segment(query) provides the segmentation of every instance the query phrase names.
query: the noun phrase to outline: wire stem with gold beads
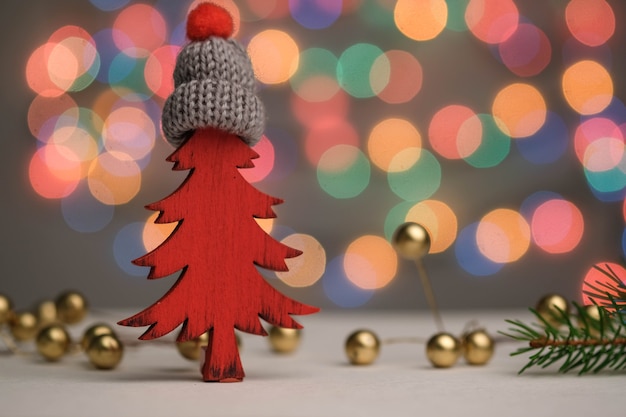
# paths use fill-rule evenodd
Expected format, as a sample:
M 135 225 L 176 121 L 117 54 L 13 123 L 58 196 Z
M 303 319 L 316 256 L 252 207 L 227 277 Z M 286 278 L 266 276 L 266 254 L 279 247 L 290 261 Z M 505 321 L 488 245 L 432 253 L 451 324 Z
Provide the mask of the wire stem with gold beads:
M 445 331 L 443 322 L 432 287 L 421 258 L 415 259 L 415 263 L 417 267 L 423 289 L 437 328 L 441 332 Z

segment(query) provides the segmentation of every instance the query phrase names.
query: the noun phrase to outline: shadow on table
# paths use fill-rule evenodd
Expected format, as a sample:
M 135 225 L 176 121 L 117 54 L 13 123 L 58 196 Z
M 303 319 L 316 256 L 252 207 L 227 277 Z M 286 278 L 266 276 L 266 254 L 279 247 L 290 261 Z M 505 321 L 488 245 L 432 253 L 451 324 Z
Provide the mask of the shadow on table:
M 98 373 L 101 380 L 121 382 L 147 382 L 182 381 L 187 382 L 194 381 L 198 382 L 202 380 L 200 373 L 192 368 L 175 367 L 167 368 L 147 368 L 134 371 L 130 371 L 124 372 L 123 369 L 118 369 L 109 371 L 105 370 L 98 370 L 86 362 L 83 367 L 88 371 Z

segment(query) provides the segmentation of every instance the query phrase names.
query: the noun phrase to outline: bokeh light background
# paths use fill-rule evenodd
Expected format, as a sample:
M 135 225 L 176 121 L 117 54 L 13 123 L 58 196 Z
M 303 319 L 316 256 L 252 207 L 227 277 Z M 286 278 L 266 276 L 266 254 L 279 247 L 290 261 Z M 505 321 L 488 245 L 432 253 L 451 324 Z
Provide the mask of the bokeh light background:
M 258 188 L 287 201 L 277 209 L 278 219 L 260 223 L 273 237 L 304 251 L 304 255 L 289 261 L 289 273 L 264 273 L 283 292 L 323 307 L 426 307 L 414 266 L 398 258 L 389 242 L 396 227 L 407 220 L 422 223 L 434 239 L 426 263 L 440 304 L 447 308 L 527 306 L 546 292 L 558 292 L 580 301 L 581 283 L 596 262 L 622 262 L 626 248 L 626 155 L 625 59 L 624 4 L 618 1 L 588 0 L 530 2 L 501 0 L 215 0 L 233 13 L 237 39 L 247 47 L 269 116 L 266 133 L 255 149 L 260 155 L 255 168 L 241 173 Z M 3 219 L 6 231 L 22 223 L 22 229 L 3 237 L 8 286 L 29 294 L 63 285 L 83 289 L 98 305 L 145 305 L 172 284 L 145 281 L 147 270 L 129 262 L 164 241 L 175 225 L 154 225 L 155 214 L 142 209 L 143 205 L 160 199 L 175 189 L 187 174 L 172 171 L 165 158 L 172 150 L 160 133 L 160 110 L 173 85 L 172 74 L 176 54 L 184 42 L 185 15 L 198 1 L 89 0 L 76 9 L 74 1 L 30 2 L 20 26 L 27 36 L 15 38 L 5 29 L 5 42 L 20 50 L 15 76 L 2 81 L 25 99 L 13 118 L 5 117 L 3 124 L 25 125 L 18 137 L 5 137 L 3 142 L 26 142 L 12 172 L 3 172 L 4 183 L 23 177 L 17 192 L 49 220 L 39 225 L 17 208 L 10 190 L 2 206 L 15 213 Z M 23 246 L 11 244 L 18 234 Z M 10 108 L 11 95 L 1 100 Z

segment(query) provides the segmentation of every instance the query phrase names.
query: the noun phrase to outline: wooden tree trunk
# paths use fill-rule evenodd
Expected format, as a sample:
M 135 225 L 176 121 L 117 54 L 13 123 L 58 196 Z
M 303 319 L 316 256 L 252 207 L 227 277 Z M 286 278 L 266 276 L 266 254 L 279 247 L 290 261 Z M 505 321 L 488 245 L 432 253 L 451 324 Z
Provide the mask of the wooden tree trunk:
M 202 373 L 204 381 L 209 382 L 238 382 L 242 381 L 245 375 L 240 359 L 235 333 L 233 327 L 218 326 L 209 331 L 209 341 L 208 345 L 205 349 L 205 358 L 202 367 Z

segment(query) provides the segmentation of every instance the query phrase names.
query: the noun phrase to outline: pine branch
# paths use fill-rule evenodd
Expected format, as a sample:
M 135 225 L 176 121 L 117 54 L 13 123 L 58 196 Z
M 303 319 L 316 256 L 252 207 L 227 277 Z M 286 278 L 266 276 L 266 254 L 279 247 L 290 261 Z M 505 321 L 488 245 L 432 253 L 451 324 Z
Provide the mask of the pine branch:
M 608 339 L 570 340 L 555 340 L 549 341 L 541 339 L 535 340 L 531 340 L 528 345 L 532 348 L 536 348 L 544 346 L 560 347 L 561 346 L 593 346 L 620 345 L 626 345 L 626 338 L 616 338 L 614 339 Z
M 499 332 L 515 340 L 527 342 L 527 346 L 517 349 L 511 356 L 533 352 L 529 358 L 529 362 L 519 371 L 520 374 L 532 367 L 546 368 L 560 361 L 562 362 L 559 371 L 563 373 L 575 370 L 580 374 L 595 373 L 608 369 L 616 371 L 626 369 L 626 277 L 623 279 L 607 263 L 603 267 L 597 265 L 593 267 L 609 279 L 603 281 L 585 282 L 583 291 L 597 308 L 597 315 L 593 315 L 590 310 L 573 302 L 575 309 L 573 314 L 560 310 L 549 321 L 534 309 L 530 309 L 538 322 L 529 325 L 517 320 L 505 320 L 514 327 L 509 328 L 509 333 Z

